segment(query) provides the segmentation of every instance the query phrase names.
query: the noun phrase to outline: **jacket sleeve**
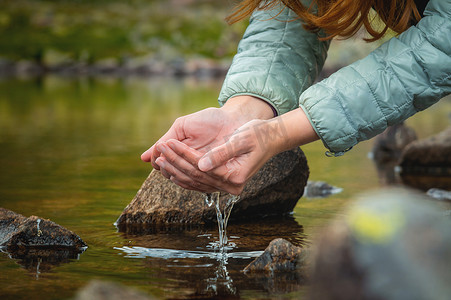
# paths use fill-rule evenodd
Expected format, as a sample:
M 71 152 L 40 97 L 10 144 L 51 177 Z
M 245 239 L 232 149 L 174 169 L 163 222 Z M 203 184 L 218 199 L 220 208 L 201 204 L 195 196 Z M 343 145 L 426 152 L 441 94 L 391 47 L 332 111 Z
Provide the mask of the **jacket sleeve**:
M 342 155 L 345 151 L 359 142 L 370 138 L 381 132 L 388 126 L 403 121 L 417 112 L 427 108 L 451 92 L 451 0 L 431 0 L 425 10 L 424 17 L 416 26 L 412 26 L 398 37 L 389 40 L 365 58 L 338 71 L 328 78 L 310 87 L 300 97 L 300 106 L 306 113 L 311 123 L 327 148 L 336 156 Z
M 273 106 L 279 115 L 298 107 L 298 98 L 304 90 L 312 85 L 323 66 L 327 53 L 329 42 L 320 42 L 316 33 L 309 32 L 304 29 L 301 22 L 293 11 L 280 5 L 269 10 L 259 10 L 253 13 L 248 27 L 238 47 L 238 51 L 234 58 L 225 80 L 219 96 L 219 102 L 222 106 L 228 99 L 240 95 L 251 95 L 261 98 Z

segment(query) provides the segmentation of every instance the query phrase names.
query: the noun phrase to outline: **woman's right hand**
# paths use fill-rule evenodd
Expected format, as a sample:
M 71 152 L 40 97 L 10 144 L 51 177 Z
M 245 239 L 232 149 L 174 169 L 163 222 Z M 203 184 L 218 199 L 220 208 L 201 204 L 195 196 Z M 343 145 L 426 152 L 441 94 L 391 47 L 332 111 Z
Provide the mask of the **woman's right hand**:
M 150 162 L 155 169 L 159 170 L 160 168 L 155 162 L 158 157 L 160 157 L 161 153 L 156 146 L 169 140 L 174 139 L 183 143 L 194 149 L 204 153 L 218 144 L 222 142 L 239 126 L 231 115 L 218 108 L 208 108 L 186 116 L 180 117 L 176 120 L 166 134 L 165 134 L 153 145 L 141 155 L 141 159 L 146 162 Z

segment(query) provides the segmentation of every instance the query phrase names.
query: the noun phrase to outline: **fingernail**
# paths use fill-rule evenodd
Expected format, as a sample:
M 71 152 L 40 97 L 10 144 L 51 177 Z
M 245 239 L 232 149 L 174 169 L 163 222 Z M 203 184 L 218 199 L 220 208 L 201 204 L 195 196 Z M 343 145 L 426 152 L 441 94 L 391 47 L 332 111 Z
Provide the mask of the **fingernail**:
M 143 153 L 142 153 L 140 157 L 142 161 L 147 162 L 149 161 L 148 158 L 145 157 L 146 152 L 145 152 Z
M 164 154 L 166 150 L 164 145 L 162 144 L 158 144 L 156 147 L 158 151 Z
M 203 171 L 207 171 L 211 170 L 213 166 L 212 163 L 211 159 L 209 157 L 205 157 L 200 160 L 198 164 L 199 169 Z
M 171 140 L 170 139 L 167 143 L 168 146 L 172 148 L 176 147 L 175 146 L 175 142 Z
M 155 161 L 155 162 L 159 167 L 164 169 L 164 160 L 159 158 L 158 157 Z

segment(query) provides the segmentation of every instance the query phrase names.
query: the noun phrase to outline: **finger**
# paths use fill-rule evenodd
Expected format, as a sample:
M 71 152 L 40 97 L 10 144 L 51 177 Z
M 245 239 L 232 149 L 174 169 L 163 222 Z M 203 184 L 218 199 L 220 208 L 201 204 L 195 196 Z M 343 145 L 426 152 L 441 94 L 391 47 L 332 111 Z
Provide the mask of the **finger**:
M 222 188 L 220 187 L 221 182 L 205 173 L 197 169 L 197 164 L 198 160 L 202 155 L 195 150 L 177 141 L 173 140 L 172 139 L 171 143 L 160 143 L 158 147 L 165 159 L 176 169 L 184 174 L 184 178 L 189 178 L 194 181 L 208 185 L 214 187 Z M 178 147 L 188 151 L 188 154 L 183 151 L 180 151 L 180 155 L 174 151 L 168 144 L 177 145 Z M 177 177 L 179 181 L 182 178 Z
M 170 175 L 171 176 L 165 169 L 161 168 L 159 170 L 164 177 L 168 179 L 170 179 Z
M 150 159 L 150 161 L 153 167 L 159 170 L 160 168 L 156 162 L 156 159 L 161 156 L 161 152 L 159 151 L 158 150 L 158 146 L 161 142 L 160 141 L 156 143 L 152 148 Z
M 234 173 L 230 172 L 229 163 L 225 166 L 221 166 L 211 171 L 211 174 L 207 174 L 197 169 L 197 163 L 202 154 L 198 151 L 189 147 L 183 143 L 174 140 L 170 140 L 165 144 L 171 149 L 169 150 L 165 150 L 165 157 L 178 169 L 192 179 L 203 183 L 207 186 L 214 187 L 214 191 L 220 190 L 222 191 L 226 191 L 233 194 L 239 194 L 242 190 L 243 186 L 241 186 L 229 181 L 229 177 Z M 170 157 L 176 153 L 177 158 L 172 158 Z M 169 152 L 172 150 L 174 153 Z
M 175 153 L 194 166 L 197 166 L 197 164 L 199 160 L 203 155 L 201 152 L 194 149 L 184 142 L 183 143 L 173 139 L 171 139 L 166 143 L 174 152 Z
M 153 168 L 157 170 L 160 170 L 160 167 L 155 163 L 155 159 L 157 158 L 159 154 L 155 152 L 156 145 L 158 142 L 157 143 L 147 150 L 141 155 L 141 160 L 145 162 L 149 162 L 151 163 Z
M 217 171 L 227 171 L 227 168 L 221 168 L 221 166 L 225 166 L 228 161 L 237 156 L 244 153 L 241 143 L 237 143 L 236 141 L 239 141 L 239 138 L 234 138 L 208 152 L 199 160 L 198 164 L 198 168 L 202 171 L 207 172 L 214 169 L 217 169 Z
M 215 190 L 215 188 L 196 181 L 187 176 L 182 172 L 176 168 L 169 162 L 167 161 L 165 157 L 159 157 L 156 161 L 160 167 L 162 171 L 169 175 L 169 179 L 175 183 L 187 189 L 195 190 L 199 191 L 204 192 Z
M 151 162 L 154 168 L 159 169 L 159 165 L 155 164 L 155 160 L 162 154 L 157 150 L 156 145 L 161 142 L 164 142 L 170 139 L 184 140 L 185 138 L 181 123 L 183 123 L 181 118 L 180 118 L 176 120 L 168 131 L 153 145 L 141 155 L 141 159 L 146 162 Z

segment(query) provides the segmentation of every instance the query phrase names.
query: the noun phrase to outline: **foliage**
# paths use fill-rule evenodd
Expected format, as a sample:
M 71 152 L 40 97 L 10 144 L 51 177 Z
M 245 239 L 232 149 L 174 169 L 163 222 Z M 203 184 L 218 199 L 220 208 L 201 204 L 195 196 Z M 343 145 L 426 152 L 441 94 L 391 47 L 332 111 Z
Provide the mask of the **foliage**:
M 106 58 L 121 60 L 130 56 L 151 55 L 161 59 L 171 59 L 184 56 L 199 56 L 219 59 L 232 56 L 246 24 L 243 23 L 229 27 L 223 20 L 230 8 L 218 1 L 162 1 L 130 0 L 126 1 L 116 0 L 59 0 L 55 1 L 35 0 L 0 0 L 0 37 L 0 56 L 16 60 L 30 60 L 40 63 L 45 63 L 51 53 L 56 53 L 68 60 L 91 63 Z

